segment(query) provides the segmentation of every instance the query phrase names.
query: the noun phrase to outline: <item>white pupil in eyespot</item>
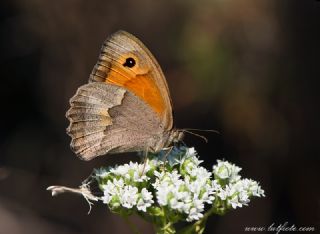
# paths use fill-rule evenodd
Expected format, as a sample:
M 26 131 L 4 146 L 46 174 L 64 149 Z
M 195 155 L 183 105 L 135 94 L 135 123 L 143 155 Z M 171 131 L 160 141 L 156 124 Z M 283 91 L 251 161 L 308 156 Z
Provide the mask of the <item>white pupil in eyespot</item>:
M 134 66 L 135 66 L 136 63 L 134 59 L 130 57 L 128 58 L 127 58 L 124 64 L 123 65 L 123 66 L 131 68 Z

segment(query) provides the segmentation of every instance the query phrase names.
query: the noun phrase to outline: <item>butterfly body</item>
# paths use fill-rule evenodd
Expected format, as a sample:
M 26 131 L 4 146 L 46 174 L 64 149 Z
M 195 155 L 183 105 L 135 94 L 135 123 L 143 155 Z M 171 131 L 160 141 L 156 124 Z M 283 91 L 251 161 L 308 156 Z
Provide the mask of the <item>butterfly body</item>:
M 66 115 L 70 122 L 67 132 L 72 138 L 71 147 L 78 156 L 85 160 L 89 160 L 97 156 L 112 153 L 143 151 L 157 152 L 169 146 L 172 142 L 179 141 L 183 135 L 181 131 L 173 129 L 172 106 L 167 84 L 160 67 L 155 59 L 146 47 L 135 37 L 125 31 L 118 31 L 110 36 L 103 44 L 99 58 L 90 76 L 88 84 L 81 86 L 70 100 L 70 107 Z

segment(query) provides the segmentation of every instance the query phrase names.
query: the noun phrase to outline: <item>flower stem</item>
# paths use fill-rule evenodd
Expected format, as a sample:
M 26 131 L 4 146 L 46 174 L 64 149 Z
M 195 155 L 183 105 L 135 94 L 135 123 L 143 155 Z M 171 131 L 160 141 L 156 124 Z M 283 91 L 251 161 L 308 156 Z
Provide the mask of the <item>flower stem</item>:
M 155 225 L 155 230 L 157 234 L 172 234 L 176 233 L 176 232 L 172 224 L 173 223 L 168 222 L 170 223 L 167 223 L 167 224 L 163 226 L 159 226 Z
M 157 222 L 154 222 L 154 224 L 155 230 L 157 234 L 172 234 L 176 233 L 175 229 L 172 222 L 169 221 L 167 216 L 166 213 L 166 209 L 164 208 L 162 209 L 163 215 L 158 218 L 161 219 Z
M 207 220 L 209 216 L 213 214 L 222 215 L 226 212 L 222 211 L 221 211 L 216 208 L 213 206 L 210 210 L 205 213 L 202 218 L 193 224 L 188 226 L 177 233 L 180 234 L 191 234 L 195 233 L 198 234 L 202 234 L 205 229 Z

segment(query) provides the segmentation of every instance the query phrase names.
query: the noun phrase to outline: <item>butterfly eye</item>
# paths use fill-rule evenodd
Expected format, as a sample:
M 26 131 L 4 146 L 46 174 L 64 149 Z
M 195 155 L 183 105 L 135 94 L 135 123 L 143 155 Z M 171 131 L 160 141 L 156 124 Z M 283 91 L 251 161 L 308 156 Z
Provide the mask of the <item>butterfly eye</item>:
M 123 65 L 123 66 L 131 68 L 135 66 L 136 62 L 132 57 L 128 57 L 130 58 L 127 58 L 124 64 Z

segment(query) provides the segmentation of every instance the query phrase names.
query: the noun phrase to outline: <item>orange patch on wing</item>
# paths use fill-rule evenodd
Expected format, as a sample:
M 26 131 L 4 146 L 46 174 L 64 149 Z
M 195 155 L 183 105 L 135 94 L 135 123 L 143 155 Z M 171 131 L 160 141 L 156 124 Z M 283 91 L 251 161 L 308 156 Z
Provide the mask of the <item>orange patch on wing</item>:
M 107 78 L 106 82 L 120 86 L 125 88 L 133 93 L 139 97 L 152 107 L 155 112 L 162 117 L 165 110 L 165 104 L 159 89 L 156 85 L 148 75 L 149 74 L 143 75 L 138 75 L 134 77 L 130 76 L 127 73 L 126 75 L 114 72 L 115 71 L 110 71 Z

